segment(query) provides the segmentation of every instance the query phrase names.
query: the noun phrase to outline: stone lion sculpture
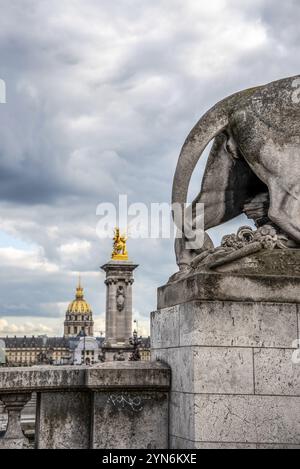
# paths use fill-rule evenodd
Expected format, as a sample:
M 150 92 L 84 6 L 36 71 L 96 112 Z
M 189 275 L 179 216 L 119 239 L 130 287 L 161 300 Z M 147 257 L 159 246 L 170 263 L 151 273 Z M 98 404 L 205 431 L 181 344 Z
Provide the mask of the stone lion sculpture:
M 186 203 L 189 184 L 194 169 L 207 144 L 214 139 L 213 145 L 207 161 L 200 192 L 192 204 L 193 216 L 196 217 L 196 203 L 204 203 L 204 230 L 221 224 L 243 213 L 254 220 L 258 229 L 268 226 L 272 232 L 271 236 L 280 235 L 285 241 L 285 246 L 297 247 L 300 243 L 300 75 L 242 91 L 228 97 L 216 104 L 199 120 L 189 134 L 182 148 L 178 161 L 173 182 L 172 203 L 182 205 Z M 183 237 L 175 242 L 177 263 L 181 271 L 187 270 L 195 263 L 195 259 L 202 260 L 214 250 L 213 243 L 206 232 L 203 245 L 193 249 L 186 249 L 185 243 L 189 236 L 183 226 L 177 226 L 183 233 Z

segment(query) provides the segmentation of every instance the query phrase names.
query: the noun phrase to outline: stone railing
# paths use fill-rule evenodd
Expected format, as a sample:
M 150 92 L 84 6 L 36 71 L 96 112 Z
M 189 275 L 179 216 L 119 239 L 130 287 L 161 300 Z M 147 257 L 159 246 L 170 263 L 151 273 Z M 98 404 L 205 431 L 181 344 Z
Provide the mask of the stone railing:
M 157 362 L 113 362 L 89 367 L 81 366 L 0 368 L 0 398 L 8 414 L 8 421 L 5 434 L 0 440 L 0 448 L 32 448 L 21 427 L 21 412 L 33 393 L 37 393 L 35 433 L 35 448 L 42 448 L 168 448 L 168 395 L 170 383 L 170 370 L 167 366 Z

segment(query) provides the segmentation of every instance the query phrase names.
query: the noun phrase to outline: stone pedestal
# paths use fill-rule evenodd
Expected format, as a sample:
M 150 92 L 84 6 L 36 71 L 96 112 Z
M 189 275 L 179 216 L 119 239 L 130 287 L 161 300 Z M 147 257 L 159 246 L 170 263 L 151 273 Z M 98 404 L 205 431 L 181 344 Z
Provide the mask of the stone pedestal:
M 170 448 L 300 448 L 300 365 L 292 361 L 296 346 L 295 341 L 299 336 L 300 318 L 299 307 L 300 277 L 243 274 L 220 272 L 198 273 L 160 288 L 158 292 L 158 310 L 152 313 L 151 324 L 152 359 L 158 359 L 171 365 L 172 381 L 170 412 Z
M 129 344 L 129 339 L 132 335 L 132 285 L 134 281 L 133 272 L 136 269 L 137 265 L 129 261 L 123 260 L 112 260 L 101 267 L 106 273 L 105 283 L 107 288 L 106 299 L 106 320 L 105 341 L 103 348 L 108 359 L 113 359 L 113 355 L 119 350 L 124 351 L 125 356 L 130 349 Z

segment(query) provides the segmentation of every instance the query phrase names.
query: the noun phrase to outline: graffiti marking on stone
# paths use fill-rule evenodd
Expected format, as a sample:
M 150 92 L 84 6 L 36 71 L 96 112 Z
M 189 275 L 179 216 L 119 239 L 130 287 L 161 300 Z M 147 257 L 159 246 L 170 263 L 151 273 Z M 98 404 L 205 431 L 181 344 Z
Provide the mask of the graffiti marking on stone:
M 111 403 L 115 408 L 121 409 L 128 408 L 135 412 L 140 412 L 143 408 L 143 403 L 142 398 L 138 396 L 132 397 L 128 395 L 123 394 L 119 394 L 117 395 L 113 394 L 108 397 L 107 403 Z

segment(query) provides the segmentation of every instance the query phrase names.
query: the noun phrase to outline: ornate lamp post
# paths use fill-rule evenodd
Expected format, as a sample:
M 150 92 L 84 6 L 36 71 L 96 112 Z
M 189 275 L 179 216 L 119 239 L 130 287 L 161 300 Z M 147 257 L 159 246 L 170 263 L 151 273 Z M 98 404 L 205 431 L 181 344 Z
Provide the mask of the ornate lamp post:
M 135 318 L 133 322 L 135 325 L 135 329 L 134 329 L 138 335 L 138 320 L 136 319 Z
M 140 346 L 142 341 L 141 337 L 138 337 L 137 332 L 135 329 L 133 332 L 133 336 L 129 339 L 129 343 L 133 346 L 133 350 L 129 358 L 130 361 L 140 361 L 141 359 L 141 357 L 139 349 Z

